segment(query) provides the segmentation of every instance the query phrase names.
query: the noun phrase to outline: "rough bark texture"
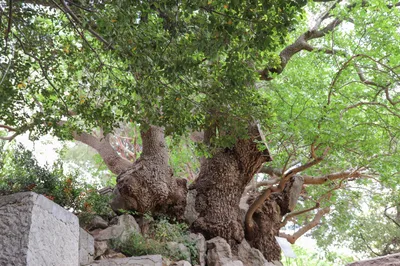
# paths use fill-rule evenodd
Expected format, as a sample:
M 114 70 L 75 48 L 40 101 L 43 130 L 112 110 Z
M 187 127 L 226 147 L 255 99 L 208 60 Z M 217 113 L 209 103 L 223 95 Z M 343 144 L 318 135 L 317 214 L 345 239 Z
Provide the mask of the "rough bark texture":
M 146 131 L 141 133 L 143 145 L 143 151 L 140 158 L 129 168 L 118 176 L 117 181 L 117 196 L 112 203 L 114 209 L 122 208 L 137 211 L 141 213 L 162 211 L 173 213 L 175 217 L 180 218 L 183 214 L 186 203 L 186 192 L 187 194 L 186 180 L 173 178 L 172 170 L 168 164 L 168 152 L 165 141 L 163 128 L 152 126 Z
M 246 238 L 250 245 L 260 250 L 268 261 L 280 261 L 281 250 L 274 237 L 279 235 L 279 231 L 281 227 L 281 223 L 283 216 L 293 210 L 300 194 L 302 183 L 303 185 L 303 179 L 298 176 L 294 176 L 286 185 L 284 190 L 279 193 L 272 193 L 270 199 L 264 202 L 264 204 L 253 214 L 254 226 L 252 232 L 246 232 Z M 249 197 L 248 202 L 250 204 L 263 192 L 254 194 Z
M 196 189 L 197 193 L 196 198 L 195 208 L 199 215 L 198 219 L 192 224 L 192 229 L 196 232 L 200 232 L 208 239 L 219 236 L 227 240 L 229 244 L 234 245 L 241 242 L 244 237 L 244 232 L 242 218 L 240 215 L 239 204 L 241 196 L 246 186 L 260 168 L 262 164 L 270 159 L 268 151 L 260 152 L 254 140 L 260 140 L 257 127 L 254 126 L 250 128 L 253 137 L 246 140 L 239 140 L 233 148 L 221 150 L 212 157 L 203 160 L 198 178 L 190 189 Z

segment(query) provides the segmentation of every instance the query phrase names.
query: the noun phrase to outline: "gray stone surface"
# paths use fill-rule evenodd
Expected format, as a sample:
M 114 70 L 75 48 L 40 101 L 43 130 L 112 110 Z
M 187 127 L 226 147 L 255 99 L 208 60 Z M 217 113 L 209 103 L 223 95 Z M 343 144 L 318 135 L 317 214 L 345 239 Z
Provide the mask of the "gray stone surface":
M 94 246 L 95 249 L 94 258 L 96 258 L 96 259 L 102 255 L 106 253 L 106 252 L 109 248 L 108 244 L 106 240 L 102 241 L 95 241 Z
M 100 231 L 93 235 L 96 241 L 100 241 L 116 239 L 123 242 L 127 240 L 132 234 L 137 233 L 141 233 L 140 228 L 133 216 L 128 214 L 124 214 L 113 219 L 112 225 L 105 229 Z
M 238 259 L 243 262 L 244 265 L 261 266 L 275 266 L 275 264 L 271 263 L 266 260 L 261 252 L 257 249 L 251 247 L 245 239 L 238 246 Z
M 161 255 L 148 255 L 146 256 L 134 257 L 115 259 L 109 259 L 96 261 L 90 264 L 85 265 L 88 266 L 162 266 L 162 259 Z
M 181 258 L 187 261 L 191 261 L 191 255 L 190 251 L 184 244 L 176 242 L 167 242 L 167 249 L 169 250 L 169 254 L 175 254 L 183 257 L 181 257 Z
M 93 217 L 90 222 L 87 226 L 88 230 L 91 231 L 97 229 L 104 229 L 108 227 L 108 222 L 106 221 L 101 217 L 97 215 Z
M 185 220 L 187 221 L 190 226 L 198 217 L 199 215 L 195 208 L 195 198 L 196 200 L 197 191 L 194 189 L 190 190 L 189 190 L 187 194 L 186 205 L 184 215 Z
M 235 260 L 232 256 L 231 248 L 227 242 L 226 241 L 226 240 L 220 237 L 216 237 L 212 239 L 211 239 L 206 242 L 207 246 L 207 265 L 210 266 L 243 266 L 242 262 L 238 260 Z
M 0 265 L 5 266 L 11 265 L 26 266 L 48 266 L 52 265 L 75 266 L 79 265 L 79 225 L 78 218 L 74 215 L 45 197 L 32 192 L 24 192 L 0 197 Z
M 206 241 L 203 235 L 199 233 L 200 234 L 197 234 L 191 233 L 190 236 L 191 239 L 196 242 L 196 246 L 198 258 L 200 265 L 201 266 L 205 266 L 206 264 Z
M 396 254 L 389 255 L 375 258 L 351 263 L 346 266 L 400 266 L 400 253 L 396 253 Z
M 187 261 L 183 260 L 179 261 L 177 261 L 169 265 L 172 266 L 192 266 L 192 264 Z
M 91 263 L 94 259 L 94 238 L 82 228 L 80 228 L 79 247 L 79 260 L 81 265 Z
M 128 240 L 133 234 L 137 233 L 141 233 L 141 230 L 134 217 L 128 214 L 124 214 L 114 218 L 110 223 L 111 225 L 107 228 L 103 230 L 98 229 L 91 232 L 95 240 L 95 245 L 94 243 L 95 251 L 95 259 L 101 256 L 111 252 L 110 245 L 110 240 L 115 240 L 118 242 L 124 242 Z

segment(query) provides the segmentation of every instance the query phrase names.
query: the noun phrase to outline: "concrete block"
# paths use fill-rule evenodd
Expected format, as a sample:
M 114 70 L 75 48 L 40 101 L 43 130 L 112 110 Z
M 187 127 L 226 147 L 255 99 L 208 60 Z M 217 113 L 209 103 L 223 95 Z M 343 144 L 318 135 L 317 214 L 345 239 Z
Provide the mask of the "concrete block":
M 61 266 L 79 266 L 79 225 L 78 218 L 73 214 L 41 195 L 31 192 L 23 192 L 10 195 L 2 196 L 0 198 L 0 265 L 5 266 L 17 265 L 20 266 Z

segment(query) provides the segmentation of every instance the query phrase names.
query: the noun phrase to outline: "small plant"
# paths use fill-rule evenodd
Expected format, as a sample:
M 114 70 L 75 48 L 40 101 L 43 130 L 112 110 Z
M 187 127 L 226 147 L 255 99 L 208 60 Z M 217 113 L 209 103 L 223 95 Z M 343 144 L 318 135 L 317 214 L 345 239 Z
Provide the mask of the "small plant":
M 183 240 L 187 234 L 188 230 L 188 225 L 184 223 L 171 223 L 167 218 L 163 217 L 161 217 L 154 225 L 153 231 L 154 235 L 154 238 L 162 242 L 168 242 L 170 241 L 175 242 L 179 242 Z
M 113 249 L 116 249 L 129 256 L 138 256 L 156 254 L 162 254 L 163 248 L 163 244 L 155 240 L 146 238 L 139 233 L 133 233 L 127 241 L 123 242 L 119 242 L 115 241 L 111 243 Z
M 159 254 L 172 260 L 175 261 L 188 259 L 187 254 L 183 254 L 181 250 L 177 248 L 172 248 L 170 242 L 180 243 L 187 247 L 190 253 L 191 262 L 196 264 L 198 261 L 198 256 L 195 241 L 189 237 L 189 233 L 187 224 L 181 223 L 171 223 L 167 218 L 163 217 L 157 220 L 153 225 L 148 235 L 144 236 L 138 233 L 133 234 L 128 241 L 122 242 L 113 242 L 112 245 L 114 249 L 116 249 L 129 256 L 137 256 L 155 254 Z

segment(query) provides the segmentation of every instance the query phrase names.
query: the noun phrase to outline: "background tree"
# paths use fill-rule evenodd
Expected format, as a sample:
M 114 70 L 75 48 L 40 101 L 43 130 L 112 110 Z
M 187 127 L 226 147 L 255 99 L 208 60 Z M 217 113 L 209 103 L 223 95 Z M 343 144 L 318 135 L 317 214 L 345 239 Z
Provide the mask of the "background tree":
M 325 214 L 339 210 L 332 206 L 349 187 L 349 180 L 365 185 L 371 177 L 382 182 L 396 177 L 399 114 L 398 75 L 399 55 L 398 20 L 398 4 L 391 1 L 313 1 L 169 1 L 154 1 L 87 2 L 83 1 L 14 1 L 2 6 L 2 66 L 0 114 L 3 128 L 11 133 L 2 139 L 11 140 L 20 133 L 29 131 L 33 137 L 49 132 L 64 138 L 73 138 L 96 149 L 111 172 L 118 175 L 114 208 L 122 207 L 144 213 L 148 211 L 168 213 L 182 219 L 188 191 L 185 179 L 174 178 L 171 168 L 165 135 L 179 136 L 195 132 L 198 150 L 202 152 L 200 170 L 196 179 L 189 187 L 189 195 L 195 197 L 195 206 L 198 216 L 191 225 L 191 230 L 203 233 L 208 238 L 222 236 L 234 246 L 246 238 L 252 246 L 260 249 L 268 260 L 280 259 L 280 251 L 274 238 L 285 224 L 299 215 L 313 213 L 315 217 L 299 219 L 305 223 L 294 235 L 280 234 L 293 243 L 303 234 L 317 225 Z M 111 130 L 132 121 L 139 126 L 141 144 L 140 157 L 129 158 L 117 146 Z M 267 180 L 248 186 L 260 169 Z M 240 211 L 240 200 L 249 205 Z

